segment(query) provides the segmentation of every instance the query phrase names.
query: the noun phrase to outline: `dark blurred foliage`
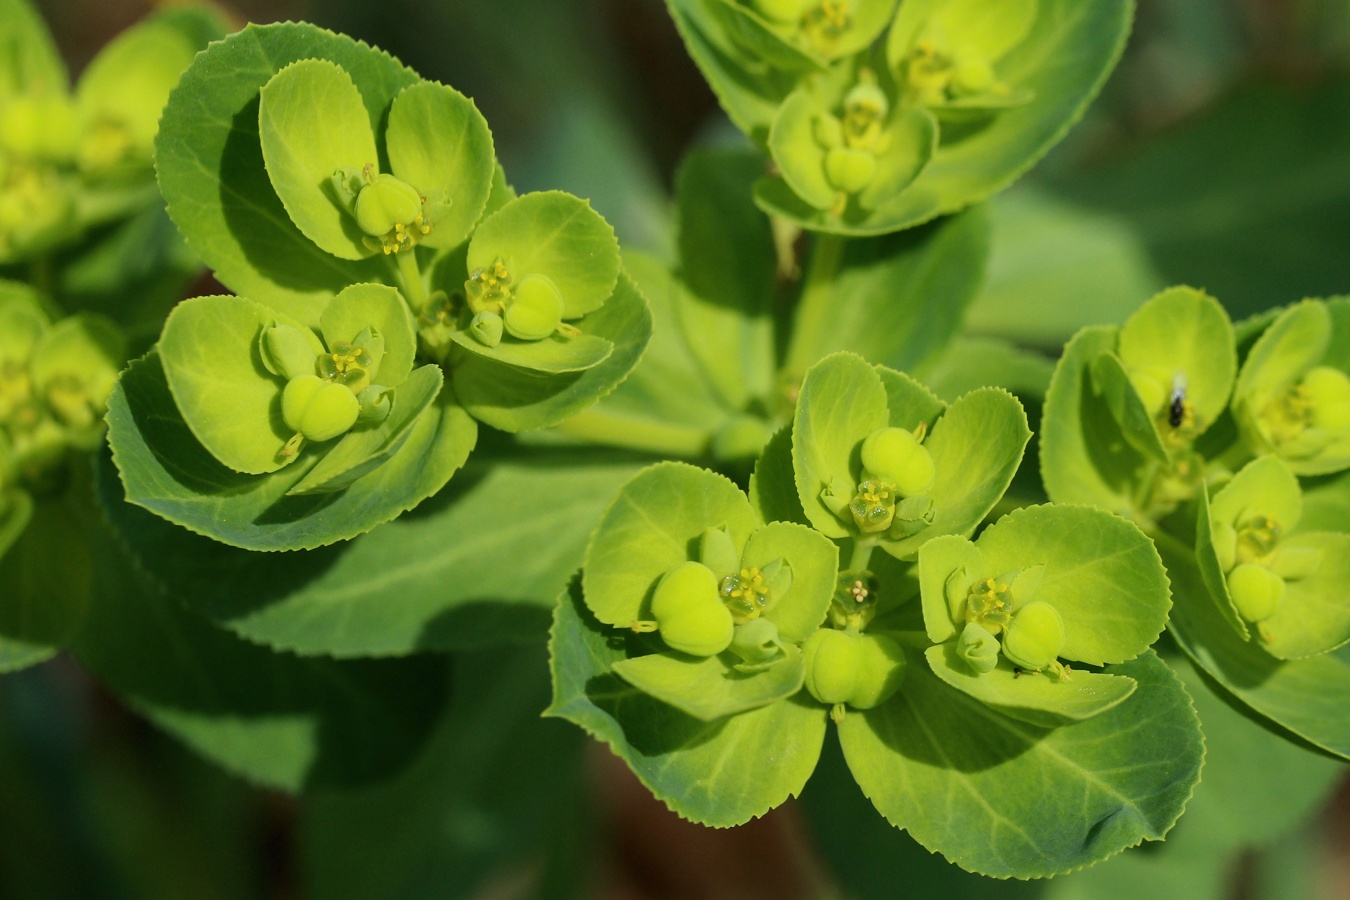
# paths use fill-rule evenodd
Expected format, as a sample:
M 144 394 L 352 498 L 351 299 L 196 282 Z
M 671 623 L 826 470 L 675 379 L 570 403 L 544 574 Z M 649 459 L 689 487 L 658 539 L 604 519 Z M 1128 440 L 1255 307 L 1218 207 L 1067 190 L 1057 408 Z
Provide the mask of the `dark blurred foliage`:
M 1207 288 L 1238 316 L 1301 298 L 1350 292 L 1350 4 L 1342 0 L 1141 0 L 1135 33 L 1123 62 L 1087 118 L 1041 167 L 995 204 L 996 244 L 987 291 L 972 312 L 971 327 L 1052 347 L 1083 323 L 1118 320 L 1156 288 L 1180 281 Z M 229 6 L 239 22 L 304 18 L 383 47 L 426 76 L 452 84 L 475 99 L 491 124 L 506 171 L 518 189 L 561 188 L 592 199 L 628 244 L 670 253 L 669 189 L 681 155 L 698 140 L 738 140 L 685 52 L 659 0 L 242 0 Z M 29 672 L 0 678 L 0 897 L 12 900 L 302 897 L 295 802 L 248 787 L 193 756 L 128 712 L 63 657 Z M 609 846 L 598 875 L 582 875 L 578 862 L 495 883 L 478 896 L 526 897 L 535 883 L 546 896 L 710 897 L 717 872 L 757 863 L 760 840 L 795 858 L 804 897 L 824 890 L 795 805 L 718 841 L 667 814 L 609 764 L 589 767 L 601 812 L 561 811 L 552 820 L 561 833 L 593 820 Z M 150 8 L 134 0 L 41 0 L 40 5 L 76 73 L 106 40 Z M 1271 896 L 1311 882 L 1310 867 L 1323 866 L 1320 894 L 1347 898 L 1345 854 L 1330 864 L 1300 831 L 1260 879 L 1242 879 L 1252 864 L 1228 873 L 1240 896 Z M 835 856 L 880 840 L 890 861 L 927 865 L 928 853 L 889 833 L 860 797 L 838 795 L 862 823 L 819 843 Z M 741 870 L 732 897 L 791 896 L 780 878 L 758 882 Z M 832 744 L 807 803 L 840 782 L 840 760 Z M 949 873 L 932 882 L 951 894 L 981 895 L 966 876 Z M 1320 829 L 1346 843 L 1344 791 L 1338 820 Z M 554 855 L 593 845 L 571 833 Z M 416 896 L 447 896 L 428 880 Z

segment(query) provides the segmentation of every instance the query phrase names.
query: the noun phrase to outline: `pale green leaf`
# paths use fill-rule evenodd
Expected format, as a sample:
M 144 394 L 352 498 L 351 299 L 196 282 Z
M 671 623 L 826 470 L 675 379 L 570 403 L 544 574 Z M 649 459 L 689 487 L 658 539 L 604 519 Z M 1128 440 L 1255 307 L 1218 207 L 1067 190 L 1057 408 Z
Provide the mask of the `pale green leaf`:
M 730 666 L 731 653 L 700 659 L 673 652 L 657 653 L 612 662 L 612 671 L 629 684 L 684 713 L 705 722 L 712 722 L 762 707 L 791 696 L 801 689 L 805 676 L 805 663 L 801 652 L 795 645 L 784 645 L 784 656 L 766 669 L 753 673 L 741 673 Z
M 330 352 L 339 343 L 350 343 L 369 327 L 383 339 L 384 353 L 374 374 L 374 383 L 389 387 L 401 385 L 412 370 L 417 348 L 415 325 L 407 304 L 396 289 L 380 284 L 355 284 L 342 289 L 324 309 L 320 317 L 321 332 Z
M 781 638 L 796 643 L 804 642 L 823 622 L 833 597 L 839 565 L 838 548 L 824 536 L 802 525 L 788 522 L 777 522 L 760 527 L 750 534 L 742 556 L 742 565 L 762 568 L 777 559 L 783 559 L 790 568 L 792 576 L 791 586 L 783 596 L 774 598 L 770 607 L 762 616 L 776 624 Z

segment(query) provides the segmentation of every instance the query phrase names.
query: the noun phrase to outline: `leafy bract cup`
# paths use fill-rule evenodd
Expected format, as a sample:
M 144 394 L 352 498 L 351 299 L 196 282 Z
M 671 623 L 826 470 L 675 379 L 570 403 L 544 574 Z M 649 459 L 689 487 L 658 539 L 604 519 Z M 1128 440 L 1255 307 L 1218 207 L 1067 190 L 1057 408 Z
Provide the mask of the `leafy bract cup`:
M 1328 301 L 1308 300 L 1286 309 L 1261 333 L 1243 362 L 1232 402 L 1244 443 L 1254 453 L 1271 453 L 1282 458 L 1297 475 L 1322 475 L 1350 467 L 1350 374 L 1350 300 L 1341 298 Z
M 974 543 L 957 534 L 933 539 L 919 550 L 918 564 L 924 622 L 928 637 L 937 645 L 925 651 L 929 666 L 942 681 L 1011 716 L 1043 726 L 1063 725 L 1098 715 L 1128 698 L 1136 686 L 1127 676 L 1071 668 L 1073 661 L 1094 666 L 1132 661 L 1161 635 L 1171 603 L 1167 576 L 1153 543 L 1132 523 L 1104 511 L 1086 507 L 1049 505 L 1019 509 L 993 524 Z
M 980 201 L 1006 187 L 1054 145 L 1083 112 L 1119 56 L 1129 27 L 1130 6 L 1126 1 L 1085 5 L 1066 0 L 1014 0 L 993 5 L 966 0 L 905 0 L 878 45 L 833 65 L 827 72 L 782 69 L 767 57 L 757 58 L 758 67 L 737 61 L 747 50 L 717 54 L 712 37 L 701 43 L 692 22 L 682 29 L 690 49 L 733 119 L 770 150 L 778 171 L 756 185 L 756 200 L 763 209 L 813 230 L 844 235 L 875 235 L 901 230 Z M 849 133 L 850 120 L 880 123 Z M 671 0 L 679 23 L 685 4 Z M 841 134 L 830 125 L 831 117 L 845 124 Z
M 797 493 L 808 521 L 824 535 L 877 545 L 896 558 L 912 558 L 923 543 L 941 534 L 969 534 L 1000 499 L 1020 463 L 1030 433 L 1021 404 L 1004 390 L 990 388 L 973 391 L 948 406 L 903 373 L 870 364 L 854 354 L 840 353 L 827 357 L 806 373 L 792 427 L 792 460 Z
M 644 470 L 626 484 L 599 524 L 587 547 L 582 582 L 586 604 L 599 622 L 639 634 L 653 634 L 658 640 L 631 639 L 629 657 L 614 664 L 612 670 L 632 686 L 698 719 L 712 721 L 781 701 L 801 690 L 807 668 L 800 647 L 824 620 L 834 592 L 838 549 L 823 536 L 795 523 L 760 523 L 745 494 L 721 476 L 683 464 L 663 463 Z
M 24 0 L 5 0 L 0 5 L 0 85 L 0 263 L 15 262 L 77 238 L 90 227 L 141 210 L 156 200 L 152 181 L 151 150 L 161 110 L 175 81 L 199 49 L 223 33 L 217 17 L 203 9 L 181 8 L 152 15 L 115 38 L 94 57 L 71 92 L 67 73 L 41 20 Z
M 1082 330 L 1067 344 L 1047 393 L 1041 470 L 1050 497 L 1057 502 L 1085 502 L 1147 522 L 1155 522 L 1195 496 L 1207 467 L 1194 445 L 1226 411 L 1237 367 L 1235 332 L 1227 315 L 1216 299 L 1191 288 L 1177 286 L 1152 297 L 1120 327 L 1098 326 Z
M 720 23 L 739 48 L 755 57 L 762 57 L 788 69 L 819 69 L 867 49 L 890 23 L 897 0 L 711 0 L 703 8 Z
M 1322 655 L 1350 642 L 1350 603 L 1343 588 L 1350 576 L 1350 534 L 1300 530 L 1303 500 L 1298 480 L 1286 463 L 1273 456 L 1261 456 L 1246 465 L 1210 497 L 1206 490 L 1197 516 L 1196 555 L 1204 581 L 1221 612 L 1239 634 L 1280 659 L 1296 659 Z

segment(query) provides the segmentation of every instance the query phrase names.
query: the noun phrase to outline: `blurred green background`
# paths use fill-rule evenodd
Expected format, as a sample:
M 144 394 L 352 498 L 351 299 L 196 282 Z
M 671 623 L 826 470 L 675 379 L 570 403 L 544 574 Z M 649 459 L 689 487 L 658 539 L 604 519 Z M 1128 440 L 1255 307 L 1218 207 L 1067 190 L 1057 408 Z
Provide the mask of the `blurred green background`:
M 358 795 L 295 800 L 257 791 L 199 760 L 130 714 L 64 657 L 0 681 L 0 898 L 168 898 L 697 897 L 815 897 L 840 887 L 864 897 L 896 896 L 896 866 L 912 865 L 907 897 L 992 897 L 1046 894 L 1043 885 L 999 885 L 961 875 L 883 825 L 845 778 L 831 752 L 803 801 L 742 829 L 712 833 L 676 822 L 568 725 L 534 719 L 548 696 L 540 646 L 492 663 L 525 671 L 521 691 L 509 698 L 464 690 L 422 760 L 393 784 Z M 1036 171 L 994 202 L 995 246 L 985 290 L 970 313 L 970 330 L 1016 339 L 1052 352 L 1081 325 L 1117 321 L 1164 284 L 1187 283 L 1213 292 L 1236 318 L 1306 297 L 1350 292 L 1350 3 L 1345 0 L 1140 0 L 1135 34 L 1119 69 L 1085 121 Z M 472 95 L 492 126 L 503 165 L 518 189 L 560 188 L 591 199 L 629 246 L 670 253 L 669 190 L 682 153 L 696 142 L 739 140 L 688 58 L 659 0 L 246 0 L 229 7 L 241 22 L 306 19 L 386 48 L 415 69 Z M 1199 824 L 1182 823 L 1167 852 L 1152 848 L 1055 885 L 1047 896 L 1350 898 L 1350 796 L 1329 797 L 1341 770 L 1299 749 L 1266 751 L 1265 734 L 1207 697 L 1227 739 L 1254 750 L 1214 776 L 1236 796 L 1271 772 L 1282 772 L 1311 819 L 1269 822 L 1219 849 L 1198 833 L 1261 812 L 1212 799 Z M 114 34 L 148 10 L 134 0 L 43 0 L 39 4 L 75 72 Z

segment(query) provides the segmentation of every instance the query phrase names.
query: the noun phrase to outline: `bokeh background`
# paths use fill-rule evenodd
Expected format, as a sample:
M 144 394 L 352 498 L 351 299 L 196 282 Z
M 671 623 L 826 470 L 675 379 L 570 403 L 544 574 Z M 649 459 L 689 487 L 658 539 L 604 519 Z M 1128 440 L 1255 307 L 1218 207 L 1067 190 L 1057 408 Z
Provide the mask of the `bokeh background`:
M 1350 793 L 1344 785 L 1310 797 L 1305 821 L 1271 823 L 1261 840 L 1235 854 L 1216 855 L 1186 818 L 1166 853 L 1147 847 L 1131 865 L 1046 885 L 999 885 L 964 876 L 883 824 L 852 785 L 833 750 L 803 799 L 743 828 L 714 833 L 677 820 L 569 724 L 533 720 L 546 703 L 546 681 L 528 678 L 519 692 L 480 699 L 479 715 L 519 717 L 521 746 L 476 742 L 472 718 L 443 727 L 414 771 L 380 792 L 296 800 L 256 789 L 194 757 L 118 704 L 68 659 L 0 679 L 0 899 L 158 900 L 518 897 L 689 898 L 821 897 L 848 891 L 864 897 L 1121 897 L 1350 898 Z M 1350 3 L 1345 0 L 1140 0 L 1135 33 L 1122 63 L 1086 119 L 1040 167 L 993 203 L 994 251 L 984 292 L 970 312 L 969 328 L 1040 345 L 1050 353 L 1081 325 L 1118 321 L 1165 284 L 1186 283 L 1209 290 L 1237 317 L 1306 297 L 1350 293 Z M 687 56 L 659 0 L 240 0 L 227 8 L 237 22 L 305 19 L 382 46 L 422 73 L 472 95 L 491 124 L 502 163 L 518 189 L 560 188 L 591 199 L 629 246 L 671 252 L 670 187 L 682 154 L 695 143 L 739 140 Z M 112 36 L 151 8 L 145 0 L 39 0 L 74 73 Z M 538 672 L 538 647 L 458 666 Z M 1213 711 L 1237 741 L 1249 725 L 1221 706 Z M 1237 778 L 1223 786 L 1235 795 L 1260 787 Z M 1324 766 L 1309 753 L 1279 765 Z M 1240 771 L 1260 771 L 1259 755 Z

